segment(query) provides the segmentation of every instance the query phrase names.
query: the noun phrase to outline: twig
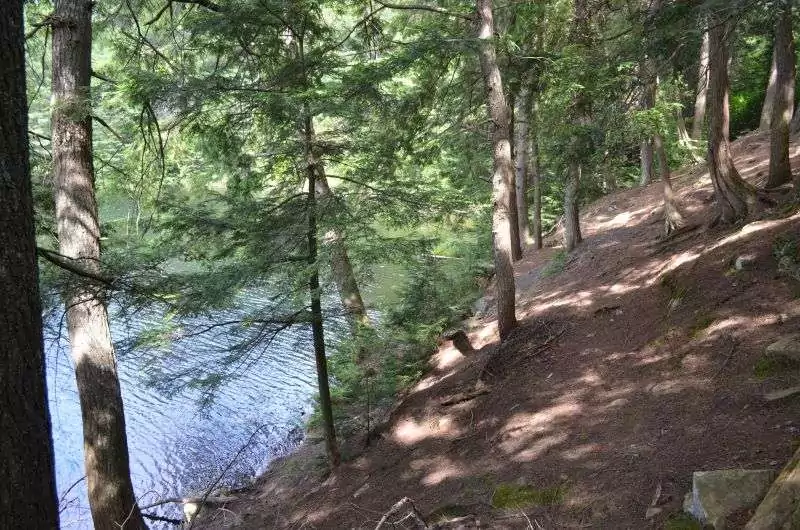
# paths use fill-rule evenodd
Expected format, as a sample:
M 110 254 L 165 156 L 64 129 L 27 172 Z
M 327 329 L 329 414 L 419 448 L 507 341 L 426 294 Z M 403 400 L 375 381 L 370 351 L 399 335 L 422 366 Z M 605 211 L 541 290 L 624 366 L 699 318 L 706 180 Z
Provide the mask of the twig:
M 204 505 L 210 497 L 211 492 L 224 477 L 238 459 L 242 452 L 249 447 L 256 435 L 265 428 L 268 426 L 264 424 L 255 429 L 255 430 L 250 436 L 247 441 L 236 453 L 233 458 L 226 466 L 220 474 L 209 487 L 206 492 L 200 500 L 199 505 L 200 506 Z M 195 518 L 193 518 L 188 528 L 191 530 L 194 526 Z
M 394 505 L 393 505 L 389 511 L 385 513 L 375 528 L 375 530 L 381 530 L 387 522 L 389 518 L 397 514 L 404 508 L 408 509 L 409 513 L 419 526 L 424 529 L 428 528 L 427 524 L 418 511 L 410 498 L 404 497 Z M 404 521 L 408 516 L 408 515 L 403 518 Z M 391 526 L 395 526 L 393 522 Z

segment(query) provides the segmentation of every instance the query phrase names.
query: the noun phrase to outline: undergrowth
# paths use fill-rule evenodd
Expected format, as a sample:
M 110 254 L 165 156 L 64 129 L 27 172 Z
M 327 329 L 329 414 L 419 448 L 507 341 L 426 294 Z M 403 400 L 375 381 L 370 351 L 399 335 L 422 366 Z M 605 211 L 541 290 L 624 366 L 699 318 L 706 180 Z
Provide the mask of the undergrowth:
M 480 295 L 481 288 L 485 286 L 489 259 L 484 249 L 491 248 L 484 237 L 463 238 L 463 233 L 459 240 L 444 240 L 432 245 L 415 261 L 406 265 L 405 278 L 397 296 L 399 300 L 390 307 L 384 308 L 379 319 L 372 328 L 362 328 L 357 336 L 340 342 L 329 357 L 329 371 L 332 381 L 331 390 L 337 429 L 343 438 L 364 437 L 369 440 L 370 433 L 385 417 L 386 413 L 398 395 L 410 387 L 424 375 L 430 355 L 436 350 L 439 338 L 444 330 L 455 325 L 471 313 L 470 307 Z M 315 412 L 308 425 L 313 428 L 319 425 L 319 415 Z

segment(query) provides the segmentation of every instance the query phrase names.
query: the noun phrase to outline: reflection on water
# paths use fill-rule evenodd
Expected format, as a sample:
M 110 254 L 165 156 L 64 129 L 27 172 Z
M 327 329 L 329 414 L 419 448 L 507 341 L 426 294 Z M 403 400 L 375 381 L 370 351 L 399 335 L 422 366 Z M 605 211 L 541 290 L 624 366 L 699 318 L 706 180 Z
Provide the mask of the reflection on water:
M 312 409 L 312 397 L 316 390 L 315 366 L 309 330 L 299 326 L 278 335 L 266 352 L 254 359 L 241 376 L 221 389 L 211 405 L 202 409 L 198 406 L 199 392 L 191 389 L 169 398 L 144 384 L 148 358 L 131 353 L 119 361 L 119 371 L 125 408 L 133 485 L 142 506 L 166 497 L 203 493 L 230 465 L 219 484 L 231 486 L 242 485 L 261 472 L 272 459 L 288 451 L 299 442 L 299 427 Z M 83 476 L 82 436 L 78 396 L 64 328 L 59 337 L 57 320 L 51 319 L 52 328 L 46 337 L 47 375 L 56 457 L 57 485 L 62 500 L 62 528 L 92 528 L 84 481 L 66 491 Z M 210 360 L 231 344 L 223 331 L 219 333 L 173 341 L 169 347 L 176 359 Z M 157 318 L 140 317 L 122 324 L 112 317 L 112 336 L 117 343 L 129 340 L 139 331 L 153 326 Z M 181 514 L 175 505 L 151 512 L 178 518 Z M 328 325 L 329 338 L 338 334 L 344 323 L 337 319 Z M 258 294 L 242 299 L 245 307 L 264 303 Z M 232 460 L 252 436 L 253 440 L 231 466 Z

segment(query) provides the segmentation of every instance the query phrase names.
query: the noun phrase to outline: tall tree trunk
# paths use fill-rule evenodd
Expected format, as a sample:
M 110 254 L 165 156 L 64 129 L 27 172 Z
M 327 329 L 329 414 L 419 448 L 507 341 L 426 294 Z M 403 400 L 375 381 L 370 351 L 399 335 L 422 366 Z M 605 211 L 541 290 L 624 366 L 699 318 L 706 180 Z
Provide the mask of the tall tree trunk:
M 492 126 L 493 160 L 493 246 L 496 281 L 496 289 L 498 328 L 501 340 L 505 340 L 518 324 L 515 313 L 515 285 L 513 265 L 513 249 L 511 225 L 513 220 L 511 212 L 517 206 L 511 202 L 514 177 L 514 169 L 511 157 L 511 144 L 509 134 L 510 120 L 500 72 L 498 67 L 494 42 L 492 0 L 477 0 L 477 9 L 480 21 L 478 35 L 480 46 L 480 60 L 487 100 L 487 107 Z
M 64 294 L 71 351 L 75 369 L 83 422 L 86 479 L 94 528 L 100 530 L 118 530 L 124 522 L 124 528 L 133 530 L 146 528 L 137 505 L 131 481 L 123 405 L 105 301 L 98 286 L 84 284 L 68 288 Z M 100 231 L 94 185 L 92 157 L 92 127 L 90 108 L 91 0 L 60 0 L 56 4 L 53 27 L 52 56 L 52 146 L 54 171 L 56 215 L 60 253 L 91 274 L 100 274 Z
M 646 139 L 641 141 L 640 146 L 640 163 L 641 167 L 640 180 L 640 186 L 646 186 L 653 180 L 654 160 L 654 154 L 653 145 L 651 139 Z
M 580 224 L 578 200 L 579 194 L 579 186 L 581 174 L 581 164 L 574 160 L 569 163 L 567 180 L 565 187 L 564 216 L 564 245 L 567 252 L 574 250 L 582 241 L 582 237 Z
M 792 174 L 789 153 L 790 123 L 794 106 L 795 80 L 795 60 L 794 41 L 792 31 L 792 8 L 790 0 L 785 0 L 778 4 L 780 11 L 776 25 L 774 48 L 774 54 L 777 73 L 773 106 L 771 120 L 771 141 L 769 174 L 766 186 L 771 187 L 779 186 L 792 180 Z
M 763 103 L 759 127 L 759 130 L 764 131 L 769 130 L 773 114 L 773 110 L 778 88 L 778 67 L 777 63 L 778 59 L 778 50 L 774 47 L 771 62 L 770 73 Z M 777 34 L 775 43 L 777 46 Z
M 656 91 L 655 74 L 653 70 L 651 62 L 648 58 L 643 58 L 640 64 L 640 78 L 643 85 L 642 90 L 641 107 L 644 110 L 652 109 L 655 103 Z M 652 138 L 647 138 L 641 141 L 640 148 L 640 162 L 641 166 L 640 185 L 643 186 L 647 185 L 653 180 L 654 168 L 654 152 Z
M 677 202 L 671 182 L 671 173 L 665 148 L 663 144 L 663 139 L 660 134 L 656 134 L 653 138 L 654 144 L 658 159 L 661 179 L 663 184 L 664 204 L 665 235 L 670 235 L 671 233 L 684 227 L 686 223 L 685 218 Z
M 306 166 L 308 183 L 308 263 L 310 268 L 309 287 L 311 303 L 312 330 L 319 391 L 319 399 L 328 456 L 331 467 L 337 467 L 341 460 L 338 445 L 332 409 L 324 334 L 319 277 L 319 265 L 317 259 L 317 215 L 316 208 L 318 161 L 312 150 L 313 138 L 313 126 L 311 116 L 306 116 L 304 121 Z
M 564 248 L 569 252 L 582 242 L 582 235 L 580 225 L 579 198 L 583 159 L 586 146 L 585 132 L 583 131 L 590 123 L 590 105 L 584 90 L 579 90 L 574 97 L 570 111 L 573 131 L 569 146 L 567 179 L 565 183 L 564 206 Z M 574 11 L 570 37 L 572 41 L 579 43 L 583 48 L 588 49 L 591 43 L 588 4 L 586 0 L 573 0 L 573 7 Z
M 528 156 L 530 184 L 533 194 L 533 204 L 532 229 L 535 248 L 540 250 L 543 246 L 542 227 L 542 196 L 538 139 L 538 98 L 532 97 L 527 150 L 529 152 Z
M 698 75 L 698 84 L 696 94 L 692 127 L 691 138 L 697 141 L 701 139 L 705 123 L 707 96 L 709 83 L 709 35 L 708 31 L 703 31 L 700 53 Z
M 530 224 L 528 206 L 528 195 L 529 141 L 528 137 L 530 133 L 529 121 L 531 101 L 530 88 L 527 82 L 523 82 L 515 100 L 515 118 L 514 137 L 515 147 L 514 152 L 515 156 L 516 186 L 516 201 L 518 217 L 518 223 L 520 239 L 530 245 L 533 241 Z
M 708 165 L 715 192 L 717 212 L 713 222 L 734 223 L 745 218 L 757 202 L 756 190 L 741 178 L 734 164 L 730 149 L 729 134 L 729 113 L 728 44 L 730 24 L 714 16 L 710 21 L 710 71 Z
M 357 336 L 361 328 L 365 326 L 370 327 L 370 321 L 349 256 L 343 232 L 338 228 L 330 228 L 325 235 L 322 241 L 330 247 L 332 277 L 337 286 L 337 289 L 353 335 Z M 322 161 L 315 155 L 316 167 L 315 191 L 317 199 L 326 206 L 332 204 L 336 199 L 328 183 Z M 312 142 L 314 133 L 312 128 Z M 313 120 L 310 126 L 313 127 Z
M 28 157 L 28 127 L 26 93 L 23 18 L 23 4 L 21 0 L 5 2 L 0 22 L 0 151 L 0 281 L 0 342 L 0 460 L 0 469 L 4 470 L 0 484 L 0 528 L 15 529 L 56 529 L 59 525 L 52 440 L 46 386 L 41 314 L 36 257 L 33 206 Z

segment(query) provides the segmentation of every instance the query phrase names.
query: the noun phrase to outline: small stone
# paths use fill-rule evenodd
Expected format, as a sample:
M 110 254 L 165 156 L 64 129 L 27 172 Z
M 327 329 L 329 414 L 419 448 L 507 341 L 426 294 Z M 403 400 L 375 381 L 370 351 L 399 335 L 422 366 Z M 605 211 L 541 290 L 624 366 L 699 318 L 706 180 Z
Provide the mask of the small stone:
M 756 261 L 755 255 L 750 254 L 748 255 L 742 255 L 737 257 L 734 263 L 734 268 L 738 271 L 743 271 L 741 270 L 752 268 Z
M 755 507 L 763 498 L 770 486 L 775 476 L 775 471 L 768 469 L 754 470 L 736 469 L 694 472 L 692 492 L 685 497 L 683 510 L 692 515 L 702 523 L 713 526 L 717 530 L 723 530 L 727 517 L 739 511 Z
M 370 488 L 369 483 L 365 483 L 353 494 L 352 498 L 357 498 L 365 492 Z

